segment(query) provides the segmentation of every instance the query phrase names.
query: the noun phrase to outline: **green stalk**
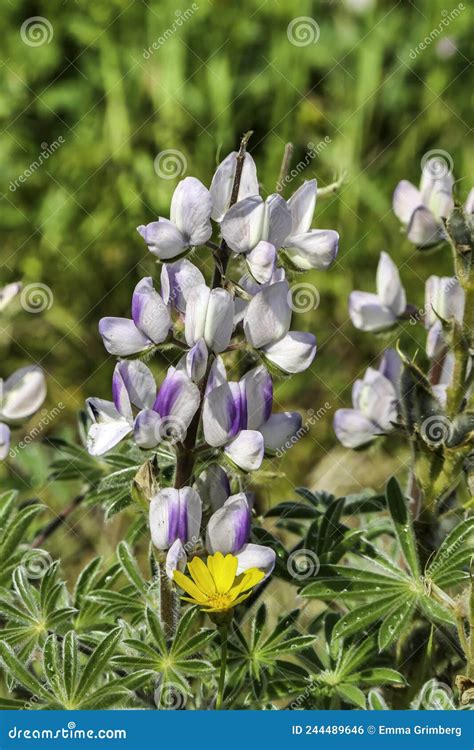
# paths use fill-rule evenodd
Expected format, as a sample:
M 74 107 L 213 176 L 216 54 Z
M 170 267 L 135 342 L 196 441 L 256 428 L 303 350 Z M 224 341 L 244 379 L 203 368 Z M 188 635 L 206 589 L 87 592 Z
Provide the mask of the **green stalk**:
M 222 706 L 227 662 L 228 640 L 228 624 L 224 624 L 219 627 L 219 631 L 221 636 L 221 662 L 220 673 L 216 703 L 216 710 L 221 710 Z

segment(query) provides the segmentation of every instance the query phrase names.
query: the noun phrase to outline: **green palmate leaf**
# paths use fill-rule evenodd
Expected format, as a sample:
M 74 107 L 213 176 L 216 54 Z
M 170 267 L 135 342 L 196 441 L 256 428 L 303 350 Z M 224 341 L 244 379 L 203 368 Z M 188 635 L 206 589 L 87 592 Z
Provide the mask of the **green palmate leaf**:
M 455 625 L 455 618 L 447 605 L 443 605 L 426 595 L 420 597 L 419 603 L 422 609 L 430 621 L 440 622 L 449 625 Z
M 255 648 L 259 642 L 263 632 L 266 623 L 267 617 L 267 610 L 265 604 L 262 603 L 258 609 L 254 617 L 252 622 L 251 639 L 252 648 Z
M 158 616 L 147 606 L 146 613 L 146 619 L 150 632 L 161 655 L 166 655 L 167 653 L 166 639 L 160 622 Z
M 58 643 L 56 636 L 52 633 L 47 639 L 44 645 L 43 652 L 43 665 L 45 674 L 50 685 L 55 694 L 61 693 L 62 686 L 61 683 L 61 662 Z
M 122 629 L 118 627 L 105 635 L 94 650 L 88 661 L 87 668 L 83 670 L 74 697 L 80 701 L 84 697 L 99 675 L 103 674 L 122 637 Z
M 74 591 L 74 604 L 76 607 L 80 607 L 84 597 L 93 587 L 99 573 L 103 561 L 103 557 L 96 557 L 88 563 L 78 576 Z
M 8 563 L 10 557 L 17 549 L 20 544 L 24 543 L 27 530 L 33 519 L 43 508 L 39 505 L 30 505 L 19 511 L 17 515 L 10 519 L 2 533 L 2 539 L 0 545 L 0 561 L 4 561 Z
M 343 616 L 336 625 L 334 629 L 334 633 L 335 637 L 345 637 L 365 628 L 380 619 L 393 609 L 400 601 L 399 595 L 392 595 L 379 598 L 376 602 L 373 602 L 360 606 Z
M 446 537 L 433 558 L 426 571 L 426 575 L 433 580 L 437 582 L 440 577 L 446 572 L 454 567 L 462 568 L 463 564 L 467 563 L 474 552 L 473 540 L 474 532 L 474 516 L 463 521 L 454 528 Z
M 14 490 L 11 490 L 0 494 L 0 528 L 3 530 L 7 522 L 15 507 L 15 504 L 18 497 L 18 491 Z
M 335 687 L 336 693 L 346 702 L 357 706 L 360 708 L 364 709 L 366 705 L 366 699 L 364 693 L 359 688 L 354 685 L 341 683 Z
M 298 519 L 304 520 L 317 518 L 321 513 L 315 508 L 300 502 L 283 502 L 270 508 L 265 514 L 266 517 L 276 517 Z
M 13 679 L 24 687 L 34 695 L 36 695 L 46 700 L 51 700 L 52 696 L 39 680 L 31 673 L 17 657 L 11 647 L 3 641 L 0 641 L 0 658 L 6 669 Z
M 417 597 L 408 595 L 393 611 L 386 615 L 379 631 L 378 640 L 380 650 L 387 649 L 391 644 L 397 640 L 405 628 L 410 624 L 412 615 L 417 603 Z
M 414 577 L 420 576 L 420 570 L 415 538 L 412 526 L 410 513 L 408 509 L 407 500 L 403 494 L 395 477 L 392 477 L 387 484 L 386 491 L 387 502 L 401 549 L 411 572 Z
M 375 639 L 372 637 L 363 638 L 361 642 L 350 644 L 347 641 L 345 644 L 342 638 L 336 638 L 333 630 L 331 634 L 330 650 L 332 659 L 337 660 L 338 664 L 337 670 L 339 674 L 345 681 L 350 679 L 351 674 L 356 672 L 360 666 L 367 664 L 367 660 L 370 654 L 374 652 L 375 648 Z

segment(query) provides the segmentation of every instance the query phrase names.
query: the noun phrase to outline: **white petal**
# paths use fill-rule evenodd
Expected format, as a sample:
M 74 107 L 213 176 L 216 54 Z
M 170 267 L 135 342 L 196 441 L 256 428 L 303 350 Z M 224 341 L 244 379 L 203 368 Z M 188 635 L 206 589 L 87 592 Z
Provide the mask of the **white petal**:
M 269 419 L 272 410 L 273 394 L 273 387 L 271 378 L 267 370 L 264 366 L 259 366 L 246 373 L 242 380 L 245 389 L 247 420 L 247 429 L 260 429 L 260 426 Z
M 302 270 L 316 269 L 321 270 L 327 269 L 334 261 L 337 255 L 338 250 L 339 236 L 337 232 L 333 230 L 318 230 L 314 229 L 306 233 L 292 236 L 288 239 L 285 248 L 285 253 L 293 264 L 298 268 Z
M 101 423 L 114 422 L 122 419 L 122 416 L 115 406 L 114 402 L 99 398 L 91 398 L 86 399 L 86 407 L 92 421 L 94 422 Z
M 170 221 L 164 218 L 160 218 L 159 221 L 153 222 L 146 225 L 141 225 L 136 229 L 146 242 L 148 249 L 160 259 L 165 261 L 175 258 L 184 252 L 187 246 L 187 240 L 179 229 Z
M 261 433 L 253 430 L 242 430 L 237 437 L 226 446 L 225 453 L 231 460 L 234 464 L 245 471 L 254 471 L 259 468 L 263 459 L 264 449 L 264 442 Z
M 138 360 L 132 360 L 128 361 L 121 361 L 117 366 L 127 390 L 131 401 L 138 409 L 148 408 L 152 408 L 156 397 L 156 384 L 153 376 L 149 368 L 142 362 Z
M 444 236 L 443 230 L 441 226 L 436 220 L 431 211 L 424 207 L 420 207 L 415 210 L 412 216 L 407 229 L 407 237 L 411 242 L 420 247 L 427 247 L 436 244 L 442 240 Z
M 398 269 L 393 261 L 387 253 L 382 252 L 380 256 L 376 277 L 376 282 L 377 294 L 382 304 L 389 308 L 393 312 L 395 316 L 401 315 L 406 309 L 406 298 L 405 291 L 401 283 Z
M 217 355 L 211 367 L 207 383 L 206 394 L 212 390 L 220 385 L 227 383 L 227 375 L 225 365 L 223 360 L 221 356 Z
M 158 413 L 151 409 L 142 409 L 135 418 L 134 427 L 134 440 L 139 447 L 143 449 L 150 449 L 155 447 L 166 437 L 162 432 L 162 419 Z
M 187 259 L 183 259 L 174 263 L 163 264 L 161 272 L 161 293 L 165 304 L 172 304 L 175 308 L 181 312 L 186 312 L 187 299 L 191 290 L 199 285 L 205 285 L 205 278 L 199 269 Z
M 193 381 L 199 383 L 206 373 L 208 362 L 208 350 L 204 339 L 199 339 L 195 345 L 189 351 L 185 357 L 185 370 L 188 377 Z
M 276 559 L 276 553 L 271 548 L 261 545 L 249 543 L 243 547 L 241 551 L 237 555 L 238 562 L 237 575 L 242 573 L 251 568 L 257 568 L 265 572 L 266 576 L 270 575 L 274 568 Z
M 466 213 L 470 214 L 474 213 L 474 188 L 471 188 L 465 203 L 465 207 L 464 209 Z
M 289 449 L 296 441 L 296 433 L 300 430 L 302 422 L 301 415 L 295 412 L 274 413 L 259 429 L 264 438 L 265 452 L 270 454 L 274 454 L 285 449 Z
M 207 311 L 211 294 L 211 290 L 205 285 L 198 285 L 189 292 L 186 311 L 185 324 L 185 336 L 188 346 L 194 346 L 198 340 L 203 339 L 205 331 Z
M 13 282 L 0 289 L 0 311 L 4 310 L 17 294 L 21 291 L 22 285 L 20 282 Z
M 311 365 L 316 353 L 316 340 L 313 334 L 309 333 L 294 331 L 290 331 L 288 334 L 278 341 L 263 348 L 262 352 L 266 358 L 284 372 L 289 373 L 298 373 L 304 371 Z
M 125 436 L 131 432 L 132 428 L 131 424 L 126 419 L 123 419 L 112 422 L 102 423 L 95 423 L 90 426 L 87 438 L 87 449 L 90 454 L 94 456 L 99 456 L 107 452 L 121 441 Z
M 317 191 L 317 185 L 316 179 L 305 181 L 291 197 L 287 203 L 291 213 L 292 219 L 291 235 L 307 233 L 310 228 L 314 213 L 316 203 Z
M 9 426 L 4 423 L 0 423 L 0 461 L 5 460 L 8 456 L 10 445 L 10 430 Z
M 204 436 L 206 442 L 213 447 L 218 447 L 224 445 L 235 432 L 236 426 L 239 416 L 232 392 L 228 382 L 221 385 L 213 388 L 205 397 L 202 416 Z
M 358 329 L 364 331 L 380 331 L 393 326 L 396 322 L 396 315 L 387 307 L 382 305 L 377 295 L 360 291 L 355 291 L 350 293 L 349 302 L 349 315 L 354 326 Z
M 234 151 L 227 156 L 217 168 L 212 180 L 210 190 L 213 206 L 211 217 L 217 222 L 221 222 L 228 208 L 230 203 L 236 168 L 236 162 L 237 152 Z M 240 201 L 247 197 L 259 194 L 259 189 L 255 163 L 250 154 L 246 153 L 243 166 L 237 200 Z
M 274 246 L 268 242 L 261 240 L 245 257 L 247 263 L 250 271 L 253 277 L 258 283 L 262 284 L 270 282 L 275 268 L 277 258 L 277 254 Z
M 223 289 L 213 289 L 211 292 L 207 309 L 205 326 L 204 331 L 204 339 L 208 347 L 215 353 L 219 353 L 225 350 L 229 344 L 231 339 L 234 323 L 234 305 L 232 295 L 227 291 Z
M 6 380 L 0 390 L 0 414 L 4 420 L 20 420 L 28 417 L 35 413 L 40 407 L 44 401 L 46 396 L 46 383 L 43 371 L 38 366 L 27 366 L 19 369 Z
M 218 509 L 211 517 L 208 523 L 206 535 L 206 548 L 212 555 L 219 551 L 223 554 L 236 554 L 248 541 L 250 533 L 251 514 L 245 493 L 230 496 L 225 502 L 222 508 Z
M 225 502 L 231 494 L 230 483 L 226 472 L 219 464 L 214 463 L 207 466 L 196 479 L 195 485 L 198 492 L 204 505 L 210 507 L 214 512 L 224 505 Z
M 132 318 L 137 328 L 148 338 L 155 344 L 160 344 L 167 338 L 171 323 L 170 315 L 167 307 L 165 303 L 153 286 L 153 282 L 151 277 L 145 277 L 139 282 L 135 288 L 132 299 Z
M 131 423 L 132 419 L 132 409 L 129 394 L 124 380 L 122 376 L 119 364 L 117 364 L 114 370 L 112 381 L 112 391 L 114 403 L 121 417 L 124 418 Z
M 187 562 L 187 556 L 185 548 L 180 539 L 177 539 L 171 546 L 167 554 L 165 564 L 165 568 L 167 575 L 170 580 L 173 580 L 175 569 L 184 572 Z
M 411 183 L 407 180 L 403 180 L 398 183 L 393 195 L 393 210 L 398 219 L 405 225 L 408 225 L 412 215 L 417 208 L 422 205 L 422 199 L 420 191 Z
M 169 432 L 170 436 L 175 435 L 180 439 L 184 439 L 185 434 L 198 408 L 200 401 L 200 392 L 198 386 L 194 383 L 182 372 L 170 366 L 166 377 L 159 389 L 153 409 L 158 412 L 164 421 L 163 427 L 165 437 Z
M 442 324 L 440 320 L 436 320 L 430 328 L 429 328 L 426 341 L 426 354 L 431 359 L 439 357 L 446 347 L 446 340 L 443 334 Z
M 265 209 L 265 205 L 262 199 L 258 196 L 252 196 L 240 201 L 230 208 L 222 221 L 221 228 L 222 235 L 230 249 L 237 253 L 246 253 L 253 249 L 262 238 L 262 234 L 264 227 Z
M 454 180 L 448 164 L 441 158 L 434 158 L 429 160 L 424 164 L 420 184 L 420 191 L 423 204 L 433 211 L 433 201 L 436 202 L 436 194 L 443 192 L 451 196 Z
M 247 340 L 253 347 L 260 348 L 279 339 L 287 333 L 291 322 L 291 310 L 289 302 L 289 284 L 285 281 L 270 285 L 254 296 L 247 308 L 244 319 L 244 329 Z
M 212 231 L 210 220 L 212 208 L 212 200 L 209 192 L 199 180 L 193 177 L 187 177 L 178 184 L 172 198 L 170 212 L 170 219 L 176 225 L 183 235 L 188 245 L 196 245 L 203 244 L 211 237 Z
M 279 194 L 272 194 L 265 200 L 264 238 L 276 248 L 282 247 L 291 231 L 292 223 L 291 213 L 285 200 Z
M 184 487 L 180 489 L 166 488 L 160 491 L 151 501 L 149 518 L 151 535 L 153 543 L 158 549 L 165 550 L 172 546 L 176 539 L 180 539 L 183 544 L 190 543 L 195 544 L 199 537 L 202 512 L 202 505 L 198 493 L 190 487 Z
M 153 344 L 151 340 L 140 331 L 132 320 L 126 318 L 112 317 L 104 317 L 99 322 L 99 331 L 106 349 L 110 354 L 120 356 L 128 356 L 142 351 Z
M 378 432 L 388 432 L 392 429 L 391 423 L 396 421 L 397 413 L 397 396 L 394 385 L 377 370 L 368 367 L 361 384 L 357 391 L 357 398 L 354 405 L 362 415 L 368 419 L 379 428 Z
M 377 430 L 371 421 L 365 417 L 359 412 L 353 409 L 340 409 L 336 411 L 334 419 L 334 429 L 337 437 L 344 447 L 349 448 L 355 448 L 365 444 L 376 438 Z

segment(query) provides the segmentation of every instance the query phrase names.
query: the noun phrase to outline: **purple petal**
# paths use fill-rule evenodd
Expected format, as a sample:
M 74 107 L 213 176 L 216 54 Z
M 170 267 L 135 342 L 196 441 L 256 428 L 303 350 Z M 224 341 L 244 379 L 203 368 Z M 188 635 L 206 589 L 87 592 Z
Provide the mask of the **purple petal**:
M 249 429 L 259 429 L 261 425 L 269 419 L 272 410 L 273 396 L 273 386 L 272 381 L 267 369 L 263 365 L 249 371 L 241 381 L 244 386 L 246 397 L 246 406 L 247 418 L 243 426 Z
M 223 555 L 236 553 L 248 542 L 250 534 L 251 512 L 245 494 L 240 494 L 229 497 L 221 508 L 212 515 L 207 526 L 206 541 L 207 550 L 212 554 L 220 551 Z
M 197 286 L 201 285 L 205 285 L 205 280 L 200 270 L 187 259 L 183 259 L 174 263 L 163 264 L 161 274 L 161 293 L 165 304 L 171 304 L 179 311 L 185 313 L 188 296 L 191 290 Z
M 142 362 L 138 360 L 123 360 L 118 363 L 117 368 L 121 376 L 126 388 L 131 402 L 139 409 L 152 408 L 156 398 L 156 384 L 153 375 L 147 366 Z
M 160 296 L 153 287 L 153 282 L 151 277 L 146 277 L 141 280 L 135 288 L 132 299 L 132 318 L 137 328 L 148 338 L 155 344 L 160 344 L 167 338 L 171 323 L 170 315 L 166 305 Z
M 265 452 L 269 454 L 274 454 L 292 447 L 297 441 L 296 435 L 301 428 L 302 422 L 301 415 L 295 412 L 274 413 L 259 429 L 263 436 L 265 447 Z
M 10 445 L 10 429 L 8 425 L 4 423 L 0 422 L 0 461 L 5 460 L 8 456 Z
M 150 501 L 150 530 L 153 543 L 157 548 L 162 550 L 169 549 L 178 538 L 184 544 L 190 543 L 195 544 L 199 537 L 202 513 L 201 499 L 196 491 L 190 487 L 185 487 L 180 489 L 168 488 L 162 490 Z
M 132 419 L 132 410 L 129 395 L 124 380 L 122 376 L 119 364 L 117 364 L 114 370 L 112 381 L 112 395 L 115 406 L 120 415 L 130 422 Z

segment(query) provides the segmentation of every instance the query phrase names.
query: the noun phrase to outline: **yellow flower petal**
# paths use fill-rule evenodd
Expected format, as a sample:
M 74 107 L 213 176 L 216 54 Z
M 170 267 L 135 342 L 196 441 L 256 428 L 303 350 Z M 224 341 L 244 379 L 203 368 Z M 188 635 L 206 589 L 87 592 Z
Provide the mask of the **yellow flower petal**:
M 218 593 L 225 593 L 231 588 L 234 582 L 238 565 L 238 561 L 236 557 L 230 554 L 224 556 L 219 551 L 213 555 L 207 557 L 207 565 L 211 573 L 215 583 L 216 589 Z
M 252 588 L 264 578 L 265 576 L 264 572 L 256 568 L 250 568 L 235 580 L 235 584 L 228 593 L 233 598 L 237 597 L 239 594 Z
M 207 566 L 199 557 L 195 556 L 188 564 L 188 569 L 194 581 L 200 590 L 211 597 L 216 591 L 213 578 Z
M 174 573 L 173 579 L 178 585 L 181 588 L 192 597 L 200 604 L 204 604 L 208 599 L 207 595 L 202 592 L 190 578 L 186 576 L 179 570 L 175 570 Z

